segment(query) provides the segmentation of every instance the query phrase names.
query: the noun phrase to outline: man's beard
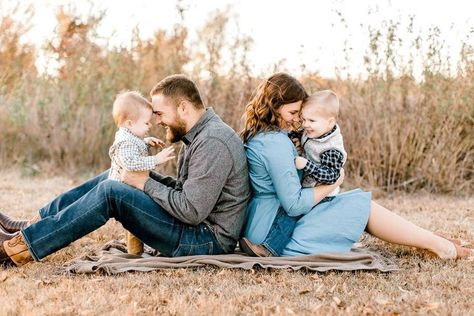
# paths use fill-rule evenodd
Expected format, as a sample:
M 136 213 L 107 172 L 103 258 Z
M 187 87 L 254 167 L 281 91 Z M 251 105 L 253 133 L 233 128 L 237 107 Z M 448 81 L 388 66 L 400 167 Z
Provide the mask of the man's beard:
M 175 143 L 182 140 L 182 139 L 186 134 L 186 128 L 185 123 L 182 119 L 178 118 L 177 117 L 176 123 L 172 125 L 168 125 L 167 127 L 166 140 L 171 143 Z

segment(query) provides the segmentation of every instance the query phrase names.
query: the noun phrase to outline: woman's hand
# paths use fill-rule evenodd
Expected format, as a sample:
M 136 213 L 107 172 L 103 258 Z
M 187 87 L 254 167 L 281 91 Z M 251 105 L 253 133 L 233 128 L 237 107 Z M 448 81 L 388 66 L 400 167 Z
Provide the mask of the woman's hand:
M 143 139 L 145 143 L 152 147 L 154 147 L 158 146 L 162 148 L 165 146 L 165 142 L 155 137 L 146 137 Z

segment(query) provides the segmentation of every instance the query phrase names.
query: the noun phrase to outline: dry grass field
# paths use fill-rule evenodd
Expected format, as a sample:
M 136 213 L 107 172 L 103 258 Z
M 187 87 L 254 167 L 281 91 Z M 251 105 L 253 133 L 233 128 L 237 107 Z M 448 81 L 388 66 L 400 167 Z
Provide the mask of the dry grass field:
M 339 314 L 386 315 L 401 314 L 466 315 L 474 313 L 474 290 L 473 285 L 474 265 L 472 261 L 445 261 L 430 258 L 427 254 L 399 246 L 387 245 L 370 237 L 365 240 L 371 246 L 395 256 L 401 271 L 389 273 L 365 272 L 348 272 L 310 273 L 304 272 L 255 270 L 251 271 L 223 270 L 212 268 L 193 270 L 172 270 L 147 273 L 129 273 L 117 276 L 95 275 L 69 275 L 59 272 L 59 267 L 69 260 L 98 247 L 113 238 L 121 238 L 124 232 L 119 223 L 111 221 L 103 228 L 75 242 L 68 247 L 48 257 L 41 263 L 33 263 L 17 269 L 0 269 L 0 315 L 87 315 L 108 314 L 117 315 L 154 314 L 177 315 L 288 315 Z M 409 195 L 385 196 L 376 200 L 413 221 L 428 228 L 474 241 L 474 197 L 461 198 L 423 194 Z M 21 217 L 31 217 L 37 209 L 56 195 L 80 182 L 63 177 L 50 177 L 22 178 L 18 171 L 0 171 L 0 208 L 10 214 Z
M 255 46 L 251 35 L 242 33 L 229 37 L 225 28 L 235 23 L 232 12 L 217 10 L 208 16 L 204 25 L 196 29 L 188 29 L 182 1 L 175 1 L 181 20 L 172 30 L 156 29 L 151 38 L 141 38 L 135 32 L 129 46 L 115 47 L 110 39 L 100 37 L 98 31 L 107 15 L 91 7 L 89 16 L 83 16 L 71 8 L 55 8 L 56 28 L 39 48 L 25 37 L 33 27 L 34 6 L 9 5 L 0 0 L 0 192 L 0 210 L 19 217 L 32 217 L 37 209 L 62 192 L 80 183 L 78 176 L 111 165 L 107 153 L 116 129 L 111 118 L 111 105 L 118 91 L 130 89 L 147 93 L 159 80 L 172 73 L 184 73 L 197 82 L 205 101 L 236 131 L 241 130 L 244 108 L 259 82 L 273 71 L 288 71 L 283 60 L 257 72 L 249 57 Z M 380 25 L 361 24 L 359 30 L 349 30 L 343 15 L 334 16 L 334 21 L 347 29 L 347 38 L 342 38 L 346 63 L 337 66 L 334 78 L 325 78 L 304 64 L 296 75 L 310 93 L 330 88 L 340 95 L 342 103 L 340 122 L 350 159 L 345 167 L 349 184 L 377 188 L 375 195 L 377 201 L 421 226 L 474 242 L 474 139 L 472 135 L 474 116 L 474 28 L 464 36 L 454 59 L 446 55 L 445 38 L 435 25 L 425 32 L 417 29 L 417 18 L 381 21 Z M 116 276 L 63 274 L 59 268 L 70 260 L 100 247 L 109 240 L 123 237 L 124 231 L 119 223 L 111 220 L 107 225 L 38 263 L 15 269 L 0 268 L 0 315 L 133 315 L 137 314 L 194 315 L 305 315 L 322 314 L 391 315 L 395 314 L 474 315 L 474 262 L 433 260 L 427 253 L 385 243 L 365 235 L 363 243 L 394 256 L 401 270 L 390 273 L 364 272 L 344 272 L 314 273 L 256 269 L 252 271 L 207 269 L 130 273 Z M 351 34 L 358 31 L 368 35 L 368 47 L 363 57 L 364 70 L 358 74 L 346 73 L 357 56 L 351 56 Z M 47 72 L 37 67 L 37 56 L 44 56 L 52 66 Z M 174 163 L 170 162 L 161 170 L 173 173 Z M 151 134 L 162 138 L 164 131 L 155 128 Z M 458 197 L 436 193 L 464 194 Z M 45 176 L 63 172 L 63 176 Z M 406 192 L 387 195 L 395 190 Z M 329 56 L 319 56 L 323 62 Z

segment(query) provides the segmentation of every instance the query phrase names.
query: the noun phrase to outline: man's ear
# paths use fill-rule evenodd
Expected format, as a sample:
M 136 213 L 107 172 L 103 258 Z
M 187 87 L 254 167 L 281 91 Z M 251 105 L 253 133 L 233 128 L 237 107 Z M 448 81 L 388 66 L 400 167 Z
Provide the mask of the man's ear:
M 193 106 L 186 100 L 181 100 L 178 105 L 178 112 L 181 114 L 187 114 L 189 112 L 190 106 Z

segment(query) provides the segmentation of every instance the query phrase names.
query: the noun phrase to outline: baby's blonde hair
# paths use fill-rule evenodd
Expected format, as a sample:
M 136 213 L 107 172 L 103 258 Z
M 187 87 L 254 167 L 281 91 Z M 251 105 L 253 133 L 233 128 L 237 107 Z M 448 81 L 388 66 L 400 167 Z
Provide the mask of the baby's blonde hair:
M 137 120 L 140 114 L 140 109 L 146 109 L 153 110 L 151 105 L 149 101 L 144 98 L 139 92 L 135 91 L 126 91 L 120 93 L 117 95 L 113 104 L 113 109 L 112 113 L 114 121 L 117 126 L 121 126 L 125 121 L 130 120 L 134 121 Z
M 317 106 L 319 110 L 323 113 L 328 117 L 334 117 L 337 121 L 339 114 L 339 110 L 340 106 L 339 99 L 335 92 L 331 90 L 322 90 L 324 91 L 319 91 L 309 96 L 303 103 L 303 107 L 310 106 Z

